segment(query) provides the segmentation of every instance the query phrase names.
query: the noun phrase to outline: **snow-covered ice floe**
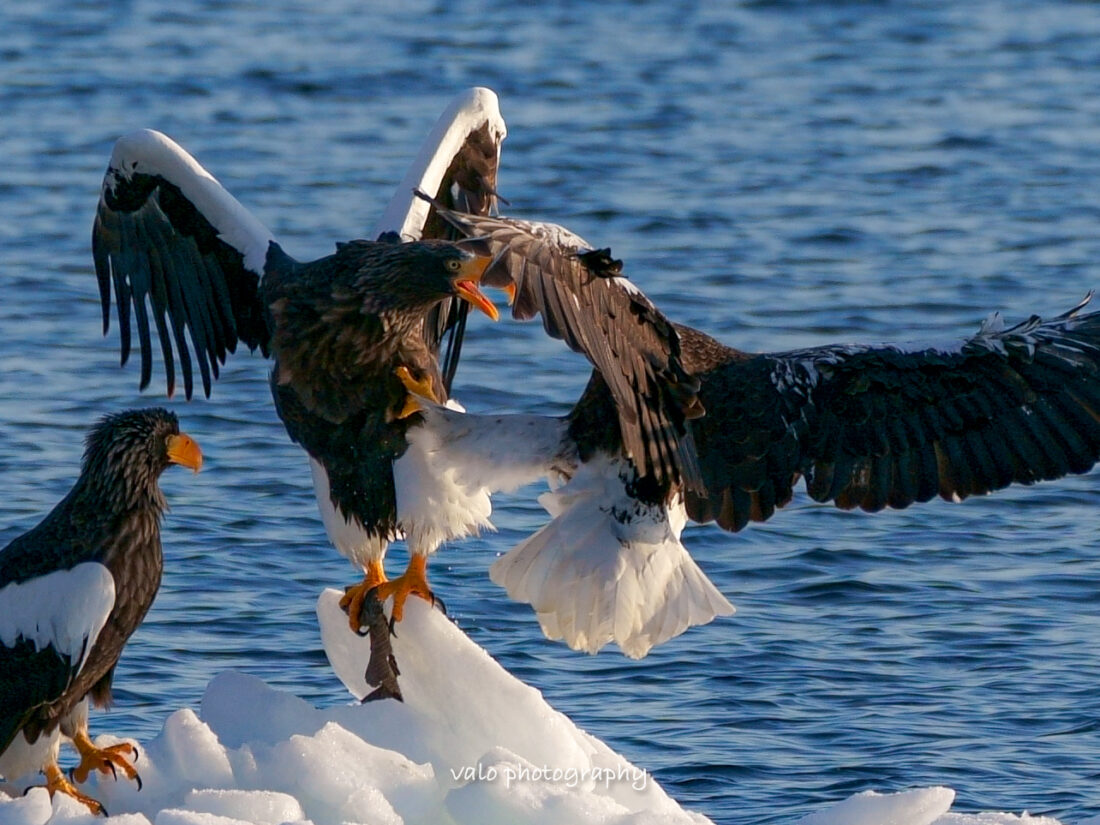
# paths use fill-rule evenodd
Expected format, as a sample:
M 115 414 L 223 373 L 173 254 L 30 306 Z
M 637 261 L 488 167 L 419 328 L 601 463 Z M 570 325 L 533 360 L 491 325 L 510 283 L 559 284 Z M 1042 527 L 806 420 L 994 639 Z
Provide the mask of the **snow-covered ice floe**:
M 601 824 L 644 825 L 710 822 L 702 815 L 681 809 L 649 776 L 549 706 L 539 692 L 511 676 L 449 620 L 413 598 L 394 642 L 405 703 L 389 700 L 324 709 L 237 672 L 222 673 L 209 684 L 198 715 L 188 708 L 171 713 L 158 737 L 141 746 L 142 791 L 126 781 L 92 781 L 90 790 L 112 813 L 105 821 L 63 794 L 51 801 L 42 787 L 13 798 L 0 792 L 0 825 L 42 825 L 47 822 L 75 825 L 280 825 L 286 823 L 389 825 Z M 948 788 L 927 788 L 892 794 L 861 793 L 799 821 L 801 825 L 1060 825 L 1054 819 L 997 813 L 970 815 L 948 813 L 955 793 Z M 363 676 L 370 640 L 352 635 L 338 606 L 339 592 L 328 589 L 317 602 L 324 647 L 337 674 L 357 698 L 369 692 Z M 105 734 L 98 744 L 118 741 Z

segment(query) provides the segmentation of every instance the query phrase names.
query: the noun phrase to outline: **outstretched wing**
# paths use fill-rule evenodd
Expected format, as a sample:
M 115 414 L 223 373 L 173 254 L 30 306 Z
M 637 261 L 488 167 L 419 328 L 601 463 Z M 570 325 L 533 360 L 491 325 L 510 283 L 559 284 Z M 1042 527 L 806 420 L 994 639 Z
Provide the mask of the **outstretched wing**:
M 374 237 L 392 233 L 393 240 L 458 239 L 462 234 L 440 217 L 431 204 L 413 195 L 414 190 L 430 193 L 444 207 L 484 216 L 495 209 L 497 197 L 497 176 L 502 143 L 507 133 L 496 94 L 485 87 L 474 87 L 458 95 L 441 115 L 395 193 L 374 231 Z M 424 328 L 431 351 L 438 354 L 446 338 L 446 350 L 440 367 L 449 394 L 458 363 L 469 306 L 468 302 L 455 298 L 442 303 L 431 311 Z
M 996 315 L 973 337 L 950 346 L 835 346 L 776 354 L 748 355 L 728 349 L 695 330 L 681 329 L 689 368 L 701 381 L 700 395 L 708 415 L 692 424 L 708 495 L 687 495 L 688 514 L 696 521 L 716 520 L 725 529 L 738 530 L 750 520 L 763 520 L 788 502 L 801 475 L 812 498 L 848 509 L 902 508 L 938 495 L 950 500 L 1089 470 L 1100 456 L 1100 313 L 1079 314 L 1085 303 L 1048 322 L 1035 317 L 1007 329 Z
M 266 353 L 269 333 L 257 291 L 274 237 L 260 223 L 181 147 L 161 133 L 144 129 L 118 139 L 104 179 L 93 230 L 92 245 L 101 299 L 105 335 L 110 327 L 112 284 L 119 323 L 122 365 L 128 361 L 131 345 L 130 313 L 133 308 L 141 353 L 141 389 L 151 381 L 152 354 L 150 315 L 159 335 L 169 396 L 175 390 L 175 359 L 178 355 L 187 399 L 193 392 L 193 352 L 207 397 L 227 353 L 234 351 L 239 340 Z
M 673 326 L 637 287 L 622 275 L 622 262 L 612 258 L 608 249 L 595 250 L 585 240 L 559 225 L 463 214 L 437 206 L 437 212 L 470 237 L 487 237 L 495 259 L 482 280 L 484 284 L 514 287 L 513 316 L 522 321 L 541 314 L 545 331 L 587 357 L 607 384 L 615 403 L 624 447 L 643 473 L 663 485 L 680 481 L 701 490 L 698 468 L 685 419 L 703 414 L 696 393 L 699 384 L 682 367 L 679 336 Z

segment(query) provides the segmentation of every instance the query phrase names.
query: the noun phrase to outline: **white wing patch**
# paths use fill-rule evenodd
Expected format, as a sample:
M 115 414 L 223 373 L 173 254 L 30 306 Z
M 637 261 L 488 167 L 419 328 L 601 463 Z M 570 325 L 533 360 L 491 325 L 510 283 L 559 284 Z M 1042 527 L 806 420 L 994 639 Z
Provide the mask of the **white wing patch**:
M 434 196 L 439 194 L 440 185 L 450 165 L 470 134 L 487 125 L 499 144 L 508 133 L 500 112 L 498 99 L 495 93 L 485 87 L 475 87 L 456 97 L 442 114 L 421 147 L 419 153 L 400 184 L 378 223 L 374 226 L 372 238 L 389 231 L 397 232 L 405 241 L 419 240 L 430 209 L 430 204 L 412 195 L 416 187 Z
M 577 254 L 594 251 L 594 247 L 582 237 L 561 225 L 546 221 L 534 221 L 511 218 L 507 221 L 528 234 L 546 241 L 548 245 Z
M 221 239 L 243 255 L 245 267 L 262 277 L 269 244 L 274 240 L 273 235 L 203 167 L 179 145 L 162 133 L 146 129 L 127 134 L 116 142 L 109 165 L 115 176 L 130 180 L 135 173 L 159 176 L 178 187 L 182 193 L 218 232 Z
M 431 553 L 444 541 L 466 537 L 483 527 L 492 529 L 490 493 L 511 490 L 551 474 L 560 458 L 567 425 L 564 419 L 526 415 L 471 415 L 424 402 L 424 422 L 407 430 L 408 449 L 394 464 L 398 519 L 405 532 L 412 552 Z
M 510 218 L 509 222 L 533 236 L 542 239 L 550 246 L 557 247 L 577 255 L 591 252 L 595 249 L 587 240 L 568 229 L 556 223 L 541 221 L 532 221 Z M 615 276 L 605 279 L 608 284 L 627 293 L 644 299 L 647 304 L 651 304 L 640 288 L 625 276 Z M 506 254 L 506 246 L 500 254 Z
M 20 638 L 32 642 L 38 652 L 51 646 L 59 653 L 69 657 L 76 668 L 80 668 L 102 629 L 114 605 L 116 596 L 114 579 L 108 569 L 98 562 L 84 562 L 68 570 L 60 570 L 22 582 L 9 584 L 0 590 L 0 644 L 11 648 Z

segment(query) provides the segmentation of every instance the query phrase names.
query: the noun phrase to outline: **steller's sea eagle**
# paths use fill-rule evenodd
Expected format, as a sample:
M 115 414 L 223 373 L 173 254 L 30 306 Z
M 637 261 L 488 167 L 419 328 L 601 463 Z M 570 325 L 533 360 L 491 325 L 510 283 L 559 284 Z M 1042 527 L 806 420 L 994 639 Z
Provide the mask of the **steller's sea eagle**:
M 12 782 L 38 770 L 45 774 L 48 791 L 71 795 L 99 814 L 103 806 L 75 788 L 62 773 L 57 763 L 61 734 L 71 739 L 82 759 L 72 775 L 83 782 L 93 769 L 140 780 L 129 758 L 137 755 L 129 743 L 97 749 L 90 740 L 87 727 L 88 699 L 98 708 L 110 703 L 113 672 L 124 646 L 149 610 L 162 579 L 160 527 L 166 503 L 158 484 L 159 475 L 173 463 L 199 471 L 203 457 L 194 440 L 180 432 L 176 415 L 156 407 L 106 416 L 88 434 L 80 476 L 70 492 L 36 527 L 12 540 L 0 553 L 0 775 Z
M 1089 471 L 1100 455 L 1100 313 L 1081 313 L 1088 300 L 1046 322 L 1036 316 L 1010 327 L 993 315 L 974 335 L 948 345 L 835 345 L 778 353 L 745 353 L 690 327 L 674 323 L 680 363 L 696 382 L 704 415 L 689 420 L 703 485 L 694 487 L 651 474 L 623 431 L 609 371 L 596 369 L 582 395 L 568 416 L 526 422 L 546 476 L 568 482 L 541 497 L 553 520 L 493 564 L 489 574 L 514 599 L 532 604 L 546 635 L 592 653 L 613 640 L 631 657 L 643 657 L 654 644 L 733 609 L 699 570 L 679 540 L 686 521 L 715 522 L 731 532 L 768 518 L 789 502 L 800 478 L 813 500 L 869 511 L 904 507 L 939 496 L 954 501 L 1004 488 Z M 484 278 L 515 286 L 515 315 L 524 317 L 542 301 L 541 284 L 561 280 L 554 272 L 584 270 L 592 284 L 622 279 L 622 263 L 558 225 L 460 213 L 438 206 L 437 213 L 469 235 L 487 239 L 495 257 Z M 426 413 L 469 431 L 503 426 L 508 417 L 464 417 L 439 407 Z
M 114 289 L 124 364 L 129 353 L 132 306 L 141 348 L 143 388 L 149 382 L 152 358 L 150 319 L 158 331 L 169 387 L 173 389 L 175 350 L 190 398 L 194 355 L 207 393 L 218 366 L 239 341 L 274 357 L 270 388 L 287 433 L 309 453 L 316 495 L 326 530 L 335 547 L 365 570 L 365 578 L 344 597 L 352 629 L 359 630 L 362 599 L 377 585 L 380 598 L 394 597 L 393 618 L 399 620 L 408 594 L 433 598 L 425 577 L 426 557 L 446 540 L 461 538 L 489 524 L 491 491 L 526 480 L 492 471 L 493 485 L 482 483 L 508 443 L 501 431 L 452 463 L 449 448 L 454 433 L 418 412 L 417 396 L 430 405 L 446 403 L 465 316 L 452 308 L 465 302 L 496 318 L 496 310 L 477 287 L 488 260 L 468 250 L 488 250 L 480 240 L 417 240 L 454 232 L 429 203 L 412 195 L 414 187 L 431 193 L 440 205 L 487 213 L 495 202 L 496 172 L 505 127 L 493 92 L 477 88 L 459 97 L 442 116 L 376 229 L 380 239 L 339 243 L 336 254 L 304 265 L 291 260 L 261 224 L 186 152 L 162 134 L 145 130 L 118 140 L 105 177 L 93 233 L 93 250 L 107 331 Z M 621 356 L 627 378 L 615 384 L 624 433 L 636 439 L 654 473 L 670 483 L 697 476 L 683 418 L 695 402 L 693 388 L 670 345 L 676 334 L 634 297 L 613 294 L 607 306 L 624 310 L 618 325 L 556 305 L 542 305 L 546 325 L 594 360 L 611 338 Z M 389 541 L 405 536 L 411 557 L 404 575 L 388 583 L 381 561 Z M 438 352 L 447 333 L 455 343 L 441 366 Z M 524 431 L 511 433 L 526 444 Z M 450 471 L 436 471 L 441 460 Z

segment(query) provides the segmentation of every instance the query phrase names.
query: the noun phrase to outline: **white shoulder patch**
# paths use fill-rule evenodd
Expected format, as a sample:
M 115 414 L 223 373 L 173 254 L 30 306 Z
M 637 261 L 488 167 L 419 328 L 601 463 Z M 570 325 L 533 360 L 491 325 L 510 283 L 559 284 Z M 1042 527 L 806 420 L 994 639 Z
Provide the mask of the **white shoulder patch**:
M 60 570 L 19 583 L 11 583 L 0 589 L 0 644 L 11 648 L 20 638 L 30 641 L 38 651 L 50 646 L 63 655 L 69 656 L 79 669 L 102 629 L 114 605 L 116 596 L 114 579 L 106 566 L 96 562 L 84 562 L 68 570 Z
M 129 179 L 136 173 L 159 176 L 179 188 L 181 192 L 218 232 L 221 239 L 242 254 L 246 268 L 262 277 L 269 244 L 275 239 L 268 229 L 261 223 L 204 168 L 189 154 L 169 137 L 157 131 L 146 129 L 125 135 L 116 142 L 110 162 L 116 184 L 118 178 Z M 114 188 L 110 172 L 104 185 Z
M 594 247 L 585 239 L 568 229 L 556 223 L 541 221 L 532 221 L 512 219 L 514 224 L 530 234 L 546 241 L 551 245 L 575 254 L 581 254 L 593 251 Z
M 617 287 L 630 294 L 644 298 L 648 301 L 648 297 L 631 281 L 624 277 L 619 276 L 611 279 Z

